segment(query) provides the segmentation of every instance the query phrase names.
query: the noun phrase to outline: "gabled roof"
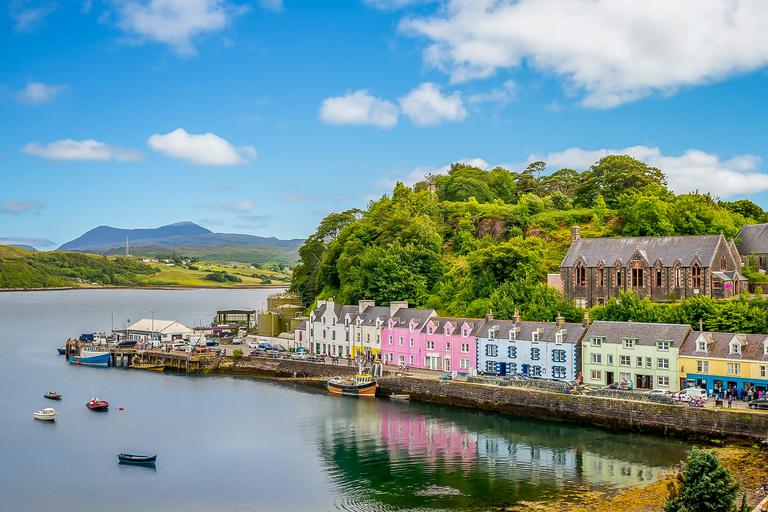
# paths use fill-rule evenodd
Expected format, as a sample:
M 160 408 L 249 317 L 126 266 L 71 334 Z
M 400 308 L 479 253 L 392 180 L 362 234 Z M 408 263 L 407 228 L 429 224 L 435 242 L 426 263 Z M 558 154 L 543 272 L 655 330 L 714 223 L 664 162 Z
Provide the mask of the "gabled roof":
M 498 328 L 497 338 L 508 339 L 510 331 L 515 327 L 520 328 L 515 339 L 524 340 L 532 340 L 532 335 L 535 330 L 540 329 L 539 341 L 548 341 L 552 342 L 556 341 L 556 333 L 562 329 L 566 331 L 565 343 L 575 343 L 579 341 L 585 329 L 582 324 L 572 323 L 564 323 L 559 328 L 556 322 L 535 322 L 523 321 L 516 323 L 511 320 L 491 320 L 483 323 L 477 331 L 476 337 L 481 338 L 488 338 L 488 333 L 491 328 Z
M 144 318 L 128 326 L 127 330 L 130 331 L 163 333 L 164 332 L 175 332 L 192 331 L 193 329 L 177 321 L 156 319 L 155 320 Z
M 692 329 L 688 324 L 671 324 L 649 323 L 602 321 L 593 321 L 586 333 L 584 339 L 595 337 L 604 337 L 603 343 L 610 343 L 619 344 L 626 338 L 636 339 L 636 345 L 654 346 L 657 341 L 671 341 L 671 347 L 680 347 Z
M 737 245 L 739 255 L 748 256 L 753 253 L 757 254 L 768 253 L 768 224 L 755 224 L 751 225 L 744 225 L 736 236 L 741 240 Z
M 712 332 L 692 331 L 680 349 L 679 355 L 694 358 L 698 357 L 705 358 L 715 358 L 741 360 L 768 361 L 768 355 L 764 355 L 764 341 L 768 338 L 767 334 L 741 334 Z M 735 338 L 740 342 L 743 354 L 730 354 L 730 342 Z M 701 336 L 709 343 L 707 352 L 697 351 L 697 342 Z
M 460 329 L 463 324 L 468 324 L 471 329 L 470 336 L 476 336 L 475 333 L 486 320 L 482 319 L 443 317 L 432 317 L 431 319 L 436 325 L 436 333 L 443 334 L 445 331 L 446 324 L 450 324 L 454 326 L 454 336 L 457 332 L 456 329 Z M 461 334 L 459 330 L 458 332 L 459 336 Z
M 435 309 L 400 308 L 396 312 L 391 318 L 394 322 L 394 326 L 399 328 L 408 327 L 411 321 L 415 321 L 416 324 L 414 328 L 417 330 L 421 330 L 426 323 L 431 317 L 436 315 Z
M 309 319 L 306 319 L 301 321 L 296 328 L 296 330 L 304 330 L 307 328 L 308 320 Z
M 376 320 L 379 319 L 384 322 L 389 318 L 390 308 L 383 306 L 369 306 L 360 314 L 358 316 L 362 321 L 362 326 L 376 326 Z
M 672 267 L 675 260 L 679 258 L 684 266 L 689 266 L 697 254 L 703 266 L 710 266 L 720 241 L 724 239 L 723 235 L 697 235 L 693 236 L 647 237 L 599 238 L 580 238 L 571 245 L 561 265 L 563 267 L 573 267 L 580 256 L 589 267 L 596 267 L 601 259 L 612 264 L 619 259 L 624 266 L 629 262 L 637 250 L 642 251 L 646 259 L 650 262 L 659 259 L 664 266 Z

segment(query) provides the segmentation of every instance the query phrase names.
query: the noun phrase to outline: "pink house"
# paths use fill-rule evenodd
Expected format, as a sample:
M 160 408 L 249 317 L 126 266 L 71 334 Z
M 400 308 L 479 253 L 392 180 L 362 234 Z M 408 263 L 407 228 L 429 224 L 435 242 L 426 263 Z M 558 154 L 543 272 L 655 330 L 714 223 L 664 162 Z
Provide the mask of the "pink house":
M 426 323 L 422 331 L 424 349 L 423 368 L 453 372 L 463 372 L 474 376 L 477 372 L 477 339 L 475 333 L 476 329 L 485 322 L 481 319 L 431 317 Z
M 428 320 L 438 314 L 433 310 L 409 308 L 405 307 L 397 310 L 387 321 L 382 329 L 382 340 L 381 345 L 382 361 L 388 365 L 409 366 L 416 368 L 423 368 L 424 357 L 422 343 L 422 329 Z

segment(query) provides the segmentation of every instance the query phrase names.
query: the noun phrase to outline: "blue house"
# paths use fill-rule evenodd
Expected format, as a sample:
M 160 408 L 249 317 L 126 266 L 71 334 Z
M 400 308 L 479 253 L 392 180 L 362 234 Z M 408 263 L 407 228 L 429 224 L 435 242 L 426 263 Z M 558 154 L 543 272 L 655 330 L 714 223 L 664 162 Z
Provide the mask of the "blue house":
M 582 324 L 564 323 L 563 318 L 559 316 L 555 322 L 533 322 L 521 321 L 516 311 L 512 320 L 494 320 L 490 314 L 486 316 L 486 322 L 480 326 L 477 332 L 477 367 L 478 373 L 502 376 L 519 373 L 534 377 L 539 377 L 563 380 L 575 380 L 578 375 L 577 362 L 577 348 L 586 329 Z

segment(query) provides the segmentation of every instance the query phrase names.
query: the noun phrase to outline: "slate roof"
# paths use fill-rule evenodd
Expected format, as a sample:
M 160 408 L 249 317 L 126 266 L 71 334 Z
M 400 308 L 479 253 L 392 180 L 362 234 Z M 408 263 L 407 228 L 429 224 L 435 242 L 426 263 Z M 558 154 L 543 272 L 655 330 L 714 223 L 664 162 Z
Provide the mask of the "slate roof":
M 764 253 L 768 253 L 768 224 L 756 224 L 752 225 L 744 225 L 739 232 L 737 236 L 741 241 L 737 243 L 739 253 L 744 256 L 748 256 L 753 253 L 757 254 Z
M 622 265 L 626 265 L 639 248 L 644 254 L 648 262 L 653 265 L 656 260 L 660 260 L 663 266 L 670 267 L 674 266 L 676 260 L 680 259 L 682 265 L 686 267 L 691 265 L 696 255 L 705 267 L 712 266 L 712 261 L 719 243 L 724 237 L 720 235 L 705 235 L 654 237 L 589 238 L 580 238 L 571 245 L 560 267 L 573 267 L 580 256 L 584 259 L 588 267 L 596 267 L 601 259 L 607 267 L 613 266 L 616 260 L 620 260 Z
M 328 304 L 324 304 L 319 306 L 314 310 L 315 317 L 314 321 L 317 322 L 321 322 L 321 319 L 326 310 Z
M 389 318 L 390 308 L 383 306 L 369 306 L 360 314 L 357 316 L 362 320 L 361 325 L 366 326 L 375 326 L 377 318 L 382 320 L 384 323 Z
M 671 342 L 671 347 L 680 347 L 685 340 L 688 333 L 692 331 L 691 327 L 686 324 L 668 324 L 603 321 L 594 321 L 590 326 L 584 337 L 585 340 L 594 336 L 604 338 L 603 343 L 621 344 L 623 339 L 628 338 L 636 339 L 636 345 L 653 346 L 658 340 Z
M 296 330 L 306 330 L 308 319 L 304 319 L 296 328 Z
M 711 274 L 715 276 L 724 281 L 732 281 L 736 280 L 741 281 L 748 281 L 750 280 L 739 273 L 735 271 L 716 271 Z
M 768 361 L 768 355 L 764 355 L 764 347 L 763 342 L 768 339 L 768 335 L 762 334 L 750 334 L 716 333 L 710 332 L 692 331 L 681 347 L 679 352 L 679 356 L 709 358 L 714 358 L 738 360 Z M 730 349 L 729 344 L 735 336 L 742 344 L 742 354 L 729 354 Z M 708 350 L 705 352 L 697 351 L 697 342 L 702 333 L 708 344 Z
M 417 321 L 416 330 L 420 330 L 432 316 L 436 315 L 435 309 L 400 308 L 396 312 L 391 318 L 395 321 L 395 327 L 407 327 L 412 319 L 413 320 Z
M 496 337 L 502 339 L 509 339 L 509 333 L 514 326 L 520 329 L 516 336 L 517 339 L 524 340 L 531 340 L 534 330 L 541 329 L 539 339 L 541 341 L 555 342 L 555 335 L 560 329 L 555 322 L 533 322 L 523 321 L 516 323 L 511 320 L 493 320 L 486 321 L 477 329 L 475 335 L 479 338 L 488 338 L 489 329 L 498 327 L 498 333 Z M 567 343 L 577 343 L 580 339 L 585 329 L 582 324 L 572 323 L 564 323 L 561 328 L 566 330 L 566 336 L 563 341 Z
M 435 333 L 438 334 L 444 334 L 445 330 L 445 325 L 449 323 L 453 325 L 456 330 L 457 329 L 466 322 L 472 329 L 470 336 L 476 336 L 476 333 L 481 327 L 485 321 L 484 319 L 470 318 L 435 317 L 430 318 L 436 324 Z M 458 331 L 453 330 L 455 334 Z

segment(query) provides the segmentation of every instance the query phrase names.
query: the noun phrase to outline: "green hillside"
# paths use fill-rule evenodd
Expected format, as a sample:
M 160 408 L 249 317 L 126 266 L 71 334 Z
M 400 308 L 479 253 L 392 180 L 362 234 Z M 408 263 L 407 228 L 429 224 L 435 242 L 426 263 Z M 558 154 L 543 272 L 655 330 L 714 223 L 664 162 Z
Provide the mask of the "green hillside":
M 414 306 L 430 307 L 445 315 L 481 317 L 490 307 L 497 318 L 510 318 L 518 307 L 524 319 L 552 321 L 559 311 L 570 321 L 578 321 L 583 313 L 545 284 L 547 272 L 559 272 L 559 265 L 571 242 L 571 226 L 580 225 L 582 237 L 689 235 L 722 233 L 733 238 L 744 223 L 766 222 L 766 214 L 758 205 L 746 200 L 725 202 L 704 193 L 675 194 L 667 189 L 664 172 L 626 156 L 607 156 L 583 173 L 564 168 L 548 175 L 544 162 L 535 162 L 519 174 L 499 168 L 488 171 L 455 163 L 446 176 L 429 176 L 410 188 L 398 183 L 391 194 L 371 203 L 365 211 L 352 210 L 327 216 L 299 250 L 300 263 L 294 270 L 291 290 L 300 292 L 308 305 L 318 298 L 335 297 L 337 303 L 352 303 L 365 298 L 386 304 L 393 300 L 407 300 Z
M 43 252 L 34 252 L 7 246 L 0 246 L 0 289 L 27 289 L 67 287 L 118 286 L 179 286 L 200 287 L 205 286 L 228 287 L 268 285 L 287 285 L 290 275 L 275 264 L 264 264 L 268 268 L 251 269 L 205 262 L 183 265 L 178 257 L 174 263 L 144 263 L 137 257 L 105 256 L 61 251 Z
M 184 246 L 174 247 L 142 246 L 131 247 L 130 252 L 135 256 L 154 257 L 160 255 L 182 254 L 202 260 L 217 263 L 239 263 L 249 265 L 263 265 L 268 264 L 293 267 L 298 263 L 298 246 L 284 247 L 272 245 L 262 245 L 250 246 L 239 244 L 226 244 L 214 246 Z M 124 254 L 124 249 L 116 248 L 105 253 L 109 255 L 119 255 Z

